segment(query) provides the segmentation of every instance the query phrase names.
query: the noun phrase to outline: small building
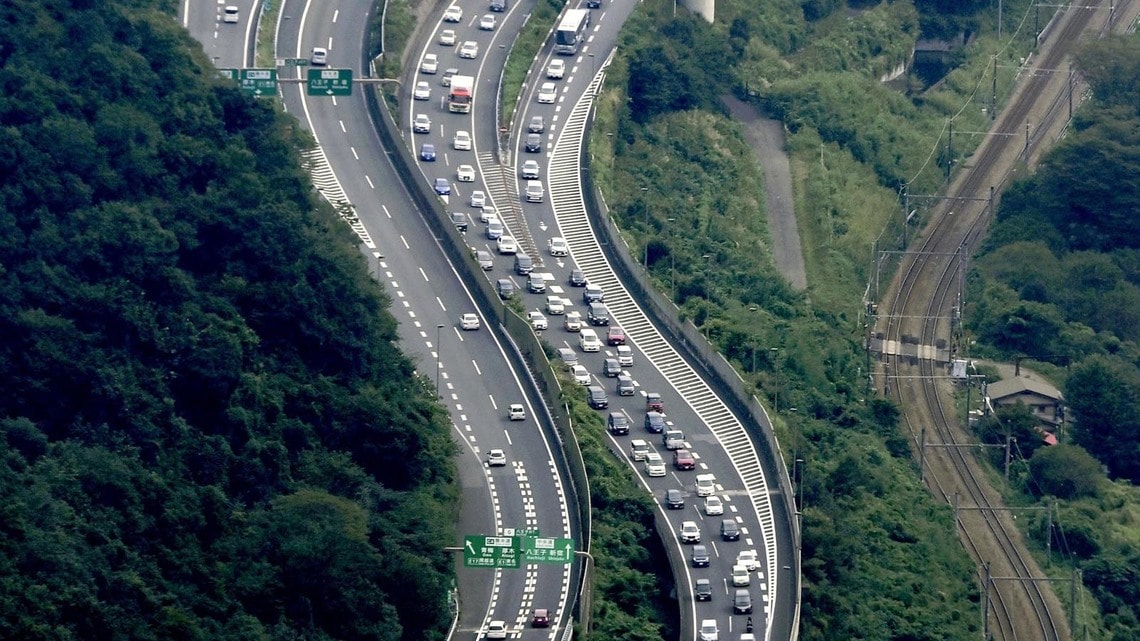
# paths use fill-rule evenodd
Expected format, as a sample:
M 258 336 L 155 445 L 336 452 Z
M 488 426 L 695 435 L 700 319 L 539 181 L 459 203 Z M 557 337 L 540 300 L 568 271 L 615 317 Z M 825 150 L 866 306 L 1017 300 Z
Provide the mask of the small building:
M 1040 422 L 1043 429 L 1054 434 L 1064 422 L 1064 398 L 1060 391 L 1048 383 L 1035 379 L 1018 376 L 988 384 L 986 392 L 987 405 L 995 410 L 1002 407 L 1014 406 L 1019 403 L 1025 405 Z

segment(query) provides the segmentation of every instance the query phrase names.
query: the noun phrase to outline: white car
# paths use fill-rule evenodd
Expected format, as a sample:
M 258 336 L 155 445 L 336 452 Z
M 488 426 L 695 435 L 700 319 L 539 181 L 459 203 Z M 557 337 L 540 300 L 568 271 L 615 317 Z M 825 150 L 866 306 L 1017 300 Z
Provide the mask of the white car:
M 456 32 L 451 29 L 445 29 L 441 31 L 439 39 L 439 44 L 443 46 L 454 46 L 457 40 Z
M 480 213 L 480 221 L 483 223 L 489 223 L 489 221 L 493 219 L 497 220 L 497 213 L 493 206 L 484 205 Z
M 701 540 L 701 533 L 695 521 L 683 521 L 680 530 L 680 539 L 682 543 L 699 543 Z
M 469 331 L 480 329 L 480 321 L 477 315 L 473 313 L 465 313 L 460 318 L 460 323 L 461 329 Z
M 525 420 L 526 416 L 525 408 L 522 404 L 517 403 L 513 404 L 510 404 L 508 408 L 508 418 L 512 421 L 516 421 Z
M 602 344 L 596 332 L 592 329 L 584 328 L 579 333 L 579 347 L 584 352 L 592 353 L 601 351 Z
M 539 311 L 535 310 L 528 313 L 528 319 L 535 330 L 544 330 L 548 328 L 548 318 Z
M 696 493 L 698 497 L 707 497 L 712 495 L 715 490 L 715 476 L 712 474 L 700 474 L 696 476 Z
M 466 164 L 460 164 L 457 169 L 458 182 L 475 182 L 475 170 L 473 166 Z
M 754 571 L 759 569 L 760 565 L 757 550 L 743 550 L 738 553 L 735 565 L 743 566 L 750 571 Z
M 524 179 L 538 179 L 540 175 L 540 166 L 537 160 L 525 160 L 521 170 L 521 177 Z
M 714 619 L 702 619 L 699 631 L 699 641 L 719 641 L 719 632 L 716 620 Z
M 547 78 L 554 79 L 561 79 L 564 77 L 565 69 L 565 62 L 561 59 L 554 59 L 549 64 L 546 71 Z
M 424 114 L 419 114 L 415 116 L 413 123 L 413 131 L 416 133 L 421 133 L 423 134 L 430 133 L 432 124 L 430 118 Z
M 231 5 L 224 7 L 223 22 L 228 23 L 235 23 L 239 22 L 240 16 L 240 12 L 239 7 Z
M 483 208 L 485 204 L 485 193 L 480 190 L 474 190 L 471 194 L 469 201 L 470 206 L 474 208 Z
M 548 250 L 551 256 L 560 257 L 568 256 L 569 252 L 569 248 L 567 243 L 563 237 L 552 237 L 548 242 Z
M 750 573 L 747 567 L 742 565 L 735 565 L 732 569 L 731 577 L 733 586 L 742 587 L 750 585 Z
M 459 6 L 453 5 L 446 9 L 443 15 L 443 22 L 457 23 L 461 22 L 463 18 L 463 11 Z
M 477 58 L 479 50 L 478 43 L 474 41 L 465 41 L 460 47 L 458 53 L 458 57 L 465 59 L 473 59 Z
M 312 50 L 310 61 L 312 65 L 322 66 L 327 64 L 327 49 L 320 47 L 314 47 Z
M 436 74 L 438 69 L 438 59 L 435 53 L 427 53 L 424 57 L 421 63 L 421 72 L 425 74 Z
M 553 104 L 556 99 L 556 85 L 552 82 L 547 82 L 542 84 L 537 95 L 537 102 L 541 104 Z
M 557 295 L 552 295 L 547 297 L 546 302 L 546 308 L 548 314 L 555 315 L 561 315 L 565 313 L 565 304 L 564 299 Z
M 488 466 L 492 467 L 497 466 L 505 466 L 507 462 L 505 452 L 501 449 L 491 449 L 488 453 Z
M 431 88 L 429 83 L 425 81 L 418 81 L 414 89 L 413 96 L 415 100 L 429 100 L 431 96 Z
M 618 362 L 621 367 L 632 367 L 634 364 L 633 349 L 628 345 L 618 345 L 616 348 Z
M 573 365 L 571 372 L 576 383 L 583 386 L 589 385 L 591 382 L 591 377 L 589 372 L 583 365 Z
M 472 139 L 470 135 L 467 131 L 460 130 L 455 133 L 453 140 L 453 147 L 457 150 L 472 150 Z
M 479 25 L 479 30 L 492 31 L 496 28 L 496 20 L 494 15 L 490 14 L 484 14 L 480 20 Z
M 516 254 L 518 250 L 516 241 L 513 237 L 504 235 L 497 239 L 497 250 L 499 254 Z
M 706 515 L 710 516 L 723 515 L 724 511 L 724 505 L 720 498 L 715 496 L 706 497 L 704 506 Z
M 646 456 L 644 467 L 647 476 L 652 477 L 664 477 L 667 473 L 665 464 L 660 454 L 653 452 L 649 452 Z
M 575 311 L 567 312 L 563 323 L 565 331 L 573 332 L 577 332 L 581 330 L 583 326 L 583 321 L 579 312 Z

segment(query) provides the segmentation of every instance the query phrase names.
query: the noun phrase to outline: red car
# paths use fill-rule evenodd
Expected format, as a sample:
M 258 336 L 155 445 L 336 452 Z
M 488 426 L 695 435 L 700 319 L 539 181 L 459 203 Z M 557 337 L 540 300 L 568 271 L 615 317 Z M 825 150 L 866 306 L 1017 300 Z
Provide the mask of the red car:
M 695 470 L 695 460 L 690 451 L 682 449 L 674 450 L 674 467 L 678 470 Z
M 531 623 L 532 627 L 539 628 L 544 628 L 549 626 L 549 615 L 547 609 L 535 609 L 533 611 Z
M 646 393 L 646 412 L 653 411 L 660 413 L 664 413 L 664 409 L 662 397 L 659 393 L 651 392 Z
M 617 345 L 624 345 L 626 340 L 624 332 L 619 326 L 610 326 L 607 331 L 607 343 L 612 346 Z

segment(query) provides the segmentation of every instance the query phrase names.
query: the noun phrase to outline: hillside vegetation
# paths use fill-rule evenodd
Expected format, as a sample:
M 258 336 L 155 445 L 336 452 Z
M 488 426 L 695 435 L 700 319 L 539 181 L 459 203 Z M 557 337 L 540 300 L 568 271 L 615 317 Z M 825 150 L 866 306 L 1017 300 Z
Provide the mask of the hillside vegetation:
M 1140 496 L 1133 484 L 1140 482 L 1140 38 L 1115 38 L 1091 44 L 1077 58 L 1077 65 L 1092 84 L 1092 99 L 1077 115 L 1065 140 L 1043 159 L 1034 176 L 1012 185 L 1003 199 L 990 234 L 971 274 L 967 328 L 976 334 L 982 354 L 1003 359 L 1022 358 L 1052 375 L 1067 399 L 1069 428 L 1056 448 L 1043 447 L 1032 429 L 1036 422 L 1027 411 L 1004 411 L 979 426 L 981 436 L 1002 443 L 1008 433 L 1016 434 L 1024 464 L 1014 469 L 1014 501 L 1055 507 L 1055 530 L 1044 527 L 1040 518 L 1032 519 L 1026 530 L 1039 545 L 1063 552 L 1062 563 L 1083 570 L 1083 579 L 1100 606 L 1104 630 L 1095 629 L 1098 638 L 1117 640 L 1140 638 L 1140 531 L 1137 527 Z
M 449 427 L 431 392 L 396 347 L 396 325 L 346 231 L 314 199 L 299 159 L 295 126 L 268 101 L 257 102 L 221 80 L 173 18 L 173 4 L 139 0 L 14 0 L 0 5 L 0 246 L 0 506 L 0 637 L 8 639 L 235 639 L 439 639 L 447 627 L 451 561 L 440 549 L 454 540 L 451 522 L 457 501 Z

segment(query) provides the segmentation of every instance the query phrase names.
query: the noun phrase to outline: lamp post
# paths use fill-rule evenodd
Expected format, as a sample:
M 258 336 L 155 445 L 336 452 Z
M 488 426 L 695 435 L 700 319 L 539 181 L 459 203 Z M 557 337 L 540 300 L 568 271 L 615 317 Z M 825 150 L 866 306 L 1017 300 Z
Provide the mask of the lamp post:
M 443 396 L 440 387 L 441 354 L 441 331 L 444 326 L 443 324 L 437 324 L 436 356 L 436 382 L 437 393 L 442 400 Z
M 675 225 L 676 219 L 672 217 L 666 219 L 670 225 L 671 235 L 670 253 L 671 263 L 671 302 L 676 303 L 675 296 Z
M 778 405 L 780 382 L 779 348 L 774 347 L 769 349 L 773 354 L 773 359 L 775 366 L 775 373 L 776 375 L 775 380 L 774 403 L 774 412 L 778 414 L 779 412 Z
M 644 216 L 645 235 L 644 244 L 644 248 L 643 267 L 648 271 L 648 254 L 649 232 L 649 220 L 648 205 L 646 200 L 649 189 L 648 187 L 641 187 Z

